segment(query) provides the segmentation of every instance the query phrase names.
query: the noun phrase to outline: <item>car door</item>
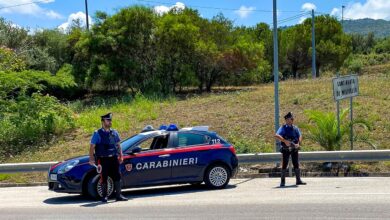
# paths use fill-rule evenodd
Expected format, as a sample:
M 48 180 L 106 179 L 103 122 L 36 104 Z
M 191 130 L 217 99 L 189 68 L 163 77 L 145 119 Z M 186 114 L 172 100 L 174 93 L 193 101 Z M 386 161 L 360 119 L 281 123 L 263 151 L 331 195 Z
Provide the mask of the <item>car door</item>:
M 209 149 L 210 137 L 206 135 L 197 133 L 187 132 L 177 132 L 174 137 L 175 139 L 174 146 L 176 147 L 171 155 L 172 165 L 172 182 L 199 181 L 203 179 L 203 171 L 204 167 L 208 165 L 208 154 L 210 153 Z
M 140 147 L 142 150 L 141 152 L 134 154 L 129 154 L 125 156 L 124 164 L 122 167 L 122 173 L 124 185 L 125 187 L 151 185 L 163 183 L 169 181 L 171 177 L 171 167 L 167 166 L 167 162 L 166 162 L 170 155 L 166 152 L 169 145 L 169 137 L 168 133 L 163 135 L 159 135 L 147 138 L 141 141 L 131 148 L 129 150 L 136 147 Z

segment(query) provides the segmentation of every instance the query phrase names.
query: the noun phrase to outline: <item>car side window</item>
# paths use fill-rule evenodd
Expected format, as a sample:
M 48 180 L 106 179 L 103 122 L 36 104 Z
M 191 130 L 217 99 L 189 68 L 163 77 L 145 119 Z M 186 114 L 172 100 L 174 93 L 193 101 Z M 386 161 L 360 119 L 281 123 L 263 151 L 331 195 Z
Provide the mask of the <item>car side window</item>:
M 178 133 L 178 147 L 183 147 L 187 146 L 200 145 L 208 144 L 208 139 L 206 136 L 198 134 L 190 133 Z
M 149 138 L 145 140 L 138 144 L 138 146 L 143 150 L 141 151 L 146 151 L 162 149 L 167 148 L 168 144 L 169 136 L 167 135 L 160 135 L 158 136 Z
M 154 138 L 149 138 L 138 144 L 138 146 L 143 150 L 141 151 L 145 151 L 150 150 L 151 146 L 151 145 L 153 142 Z

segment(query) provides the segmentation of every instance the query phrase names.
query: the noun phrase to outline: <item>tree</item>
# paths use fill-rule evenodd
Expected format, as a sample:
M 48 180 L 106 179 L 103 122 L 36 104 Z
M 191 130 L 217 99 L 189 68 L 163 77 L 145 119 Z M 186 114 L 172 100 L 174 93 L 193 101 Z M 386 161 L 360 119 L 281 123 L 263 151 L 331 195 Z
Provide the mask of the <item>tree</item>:
M 336 70 L 340 68 L 346 58 L 347 58 L 351 51 L 351 38 L 343 32 L 341 25 L 337 19 L 328 15 L 315 17 L 316 54 L 316 69 L 317 77 L 321 76 L 320 75 L 320 71 L 321 67 L 328 67 Z M 311 18 L 305 20 L 303 24 L 307 30 L 311 29 Z M 312 47 L 309 50 L 309 54 L 311 54 Z M 308 30 L 306 33 L 310 33 Z
M 350 35 L 351 39 L 352 51 L 354 54 L 359 53 L 367 54 L 371 52 L 374 48 L 376 44 L 376 42 L 374 34 L 371 32 L 366 35 L 358 34 L 354 34 Z
M 124 8 L 114 15 L 110 16 L 99 13 L 97 18 L 97 22 L 93 27 L 90 33 L 82 34 L 76 46 L 77 51 L 75 57 L 79 58 L 80 65 L 76 69 L 83 70 L 79 67 L 85 63 L 90 63 L 85 79 L 87 85 L 106 90 L 125 91 L 129 88 L 134 95 L 138 91 L 148 87 L 150 83 L 154 83 L 153 77 L 155 60 L 153 55 L 155 51 L 153 43 L 153 32 L 155 29 L 155 21 L 156 15 L 151 9 L 139 6 Z
M 157 30 L 155 34 L 158 51 L 158 71 L 160 75 L 162 84 L 162 92 L 165 93 L 176 92 L 176 88 L 181 86 L 184 82 L 189 82 L 187 81 L 195 75 L 192 63 L 193 54 L 195 53 L 196 43 L 198 41 L 200 34 L 200 29 L 196 24 L 200 21 L 200 17 L 197 11 L 189 9 L 185 9 L 181 11 L 170 11 L 159 18 Z
M 20 27 L 0 17 L 0 45 L 14 50 L 18 53 L 20 53 L 26 50 L 28 50 L 29 42 L 28 30 Z
M 49 71 L 53 74 L 57 72 L 64 63 L 70 62 L 69 52 L 67 49 L 67 35 L 59 30 L 57 29 L 45 29 L 40 31 L 35 32 L 32 36 L 32 45 L 28 53 L 31 57 L 29 62 L 30 64 L 30 68 L 40 70 L 45 70 Z
M 310 64 L 308 57 L 310 57 L 309 50 L 311 43 L 310 36 L 312 35 L 307 31 L 311 31 L 302 25 L 296 25 L 281 32 L 280 42 L 281 48 L 281 63 L 283 67 L 284 71 L 282 72 L 287 72 L 286 75 L 289 78 L 291 74 L 294 78 L 301 77 L 301 73 L 305 71 Z

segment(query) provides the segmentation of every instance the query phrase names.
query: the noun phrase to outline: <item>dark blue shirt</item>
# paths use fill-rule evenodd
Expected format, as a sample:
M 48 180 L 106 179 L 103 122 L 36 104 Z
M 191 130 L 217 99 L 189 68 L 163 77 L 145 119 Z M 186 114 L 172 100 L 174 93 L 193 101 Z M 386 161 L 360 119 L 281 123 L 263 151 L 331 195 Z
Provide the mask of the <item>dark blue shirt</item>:
M 281 136 L 286 139 L 292 139 L 290 138 L 297 140 L 301 137 L 301 133 L 298 127 L 294 125 L 291 126 L 286 124 L 284 125 L 283 125 L 278 129 L 277 134 Z

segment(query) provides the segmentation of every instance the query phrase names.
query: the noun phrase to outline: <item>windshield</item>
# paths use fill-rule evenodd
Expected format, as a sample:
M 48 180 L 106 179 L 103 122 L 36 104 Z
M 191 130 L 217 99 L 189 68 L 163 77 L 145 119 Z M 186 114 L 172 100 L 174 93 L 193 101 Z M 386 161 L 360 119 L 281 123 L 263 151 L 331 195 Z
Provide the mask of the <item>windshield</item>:
M 146 133 L 141 133 L 130 137 L 122 142 L 121 141 L 122 152 L 126 152 L 130 147 L 134 146 L 134 144 L 135 144 L 146 138 L 157 135 L 160 133 L 152 132 L 144 132 Z

